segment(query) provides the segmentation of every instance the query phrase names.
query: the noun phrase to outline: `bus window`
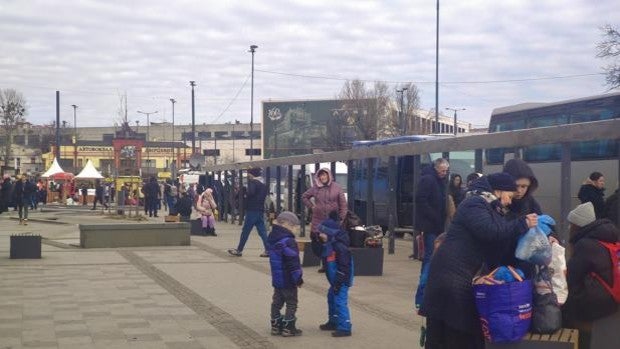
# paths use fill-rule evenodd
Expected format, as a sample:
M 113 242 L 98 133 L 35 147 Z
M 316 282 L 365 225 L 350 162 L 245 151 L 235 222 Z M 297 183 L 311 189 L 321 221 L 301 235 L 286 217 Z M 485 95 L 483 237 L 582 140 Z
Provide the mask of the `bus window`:
M 489 132 L 499 132 L 517 130 L 526 128 L 526 124 L 525 119 L 518 119 L 516 120 L 509 120 L 493 123 L 493 121 L 489 128 Z M 505 148 L 496 148 L 492 149 L 488 149 L 486 152 L 486 158 L 487 164 L 503 164 L 506 150 Z M 520 115 L 513 115 L 516 117 L 520 117 Z
M 539 145 L 528 147 L 524 149 L 523 158 L 525 161 L 530 162 L 556 161 L 561 158 L 561 145 L 557 144 L 545 144 L 543 145 Z M 556 114 L 558 115 L 532 116 L 528 121 L 528 128 L 533 128 L 555 126 L 565 124 L 568 122 L 568 117 L 563 114 Z
M 571 145 L 571 155 L 573 160 L 580 160 L 599 159 L 615 157 L 617 153 L 616 143 L 612 140 L 601 140 L 599 141 L 576 142 Z M 595 109 L 579 111 L 572 114 L 570 118 L 570 123 L 577 123 L 604 120 L 612 119 L 616 113 L 609 107 L 600 107 Z

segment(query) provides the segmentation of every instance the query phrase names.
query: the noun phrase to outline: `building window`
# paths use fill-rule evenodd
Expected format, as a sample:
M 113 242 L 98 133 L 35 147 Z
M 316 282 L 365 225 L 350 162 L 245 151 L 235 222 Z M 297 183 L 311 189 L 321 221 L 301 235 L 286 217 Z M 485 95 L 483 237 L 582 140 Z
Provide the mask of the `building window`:
M 203 151 L 203 155 L 206 156 L 220 156 L 220 149 L 204 149 Z
M 245 151 L 245 155 L 248 156 L 260 156 L 261 154 L 261 150 L 260 148 L 256 148 L 252 149 L 246 148 Z
M 30 164 L 36 164 L 36 159 L 35 157 L 31 157 L 30 160 Z

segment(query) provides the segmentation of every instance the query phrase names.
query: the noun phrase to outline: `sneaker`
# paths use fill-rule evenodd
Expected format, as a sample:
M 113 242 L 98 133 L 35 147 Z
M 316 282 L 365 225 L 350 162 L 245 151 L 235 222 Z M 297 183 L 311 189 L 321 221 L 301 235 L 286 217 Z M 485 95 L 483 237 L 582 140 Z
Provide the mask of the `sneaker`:
M 243 256 L 241 255 L 243 254 L 236 249 L 230 249 L 227 251 L 230 255 L 234 256 L 239 257 Z
M 336 329 L 336 325 L 330 322 L 326 322 L 328 323 L 322 324 L 319 326 L 320 330 L 325 331 L 335 331 Z
M 337 330 L 333 332 L 332 331 L 332 336 L 335 337 L 346 337 L 351 336 L 351 332 L 349 331 L 345 331 Z
M 24 219 L 23 221 L 23 225 L 28 225 L 28 219 Z
M 269 255 L 268 251 L 264 251 L 261 255 L 260 253 L 260 257 L 264 257 L 268 258 L 269 256 Z

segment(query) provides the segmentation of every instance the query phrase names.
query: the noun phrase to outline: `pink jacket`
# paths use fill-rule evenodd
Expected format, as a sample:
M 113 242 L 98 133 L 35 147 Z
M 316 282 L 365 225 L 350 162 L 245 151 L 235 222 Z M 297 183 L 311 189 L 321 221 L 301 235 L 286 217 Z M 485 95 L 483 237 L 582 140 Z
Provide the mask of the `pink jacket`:
M 217 208 L 217 206 L 213 198 L 212 193 L 212 189 L 209 188 L 199 196 L 197 206 L 197 210 L 203 215 L 209 216 L 213 214 L 213 210 Z
M 318 227 L 323 221 L 327 219 L 331 211 L 337 211 L 341 222 L 345 218 L 347 211 L 347 204 L 344 192 L 339 184 L 333 181 L 333 177 L 330 170 L 326 168 L 322 168 L 316 173 L 314 180 L 315 184 L 302 195 L 302 199 L 305 206 L 313 209 L 312 210 L 311 233 L 318 234 Z M 318 174 L 325 171 L 329 176 L 329 182 L 325 185 L 319 181 Z M 312 203 L 311 198 L 314 198 L 314 204 Z

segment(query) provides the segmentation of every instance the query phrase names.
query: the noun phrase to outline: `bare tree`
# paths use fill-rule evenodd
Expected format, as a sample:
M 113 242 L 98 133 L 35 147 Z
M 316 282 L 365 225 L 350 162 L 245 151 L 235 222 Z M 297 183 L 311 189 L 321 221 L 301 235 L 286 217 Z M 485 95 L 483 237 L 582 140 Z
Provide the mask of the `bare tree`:
M 118 93 L 119 102 L 119 106 L 117 110 L 117 116 L 118 118 L 114 120 L 120 125 L 122 125 L 129 122 L 128 121 L 127 100 L 127 93 L 122 94 Z
M 372 140 L 377 138 L 378 126 L 386 116 L 388 112 L 390 99 L 388 91 L 388 86 L 383 82 L 375 82 L 372 88 L 367 88 L 364 81 L 357 80 L 346 81 L 337 97 L 343 101 L 343 109 L 349 111 L 347 118 L 349 125 L 354 125 L 357 132 L 358 139 L 367 140 Z
M 615 28 L 608 24 L 601 28 L 604 37 L 603 41 L 599 42 L 597 46 L 597 57 L 605 59 L 611 60 L 610 64 L 603 68 L 606 73 L 606 84 L 610 90 L 620 87 L 620 32 Z
M 394 87 L 392 98 L 394 103 L 388 102 L 389 110 L 385 115 L 387 116 L 383 125 L 384 136 L 391 137 L 409 134 L 418 133 L 415 121 L 416 115 L 420 102 L 420 91 L 414 83 L 410 83 Z
M 13 89 L 0 89 L 0 121 L 4 134 L 4 138 L 5 142 L 1 150 L 4 161 L 4 166 L 8 166 L 12 151 L 13 135 L 19 125 L 25 121 L 25 116 L 27 113 L 27 107 L 25 99 L 21 93 Z

